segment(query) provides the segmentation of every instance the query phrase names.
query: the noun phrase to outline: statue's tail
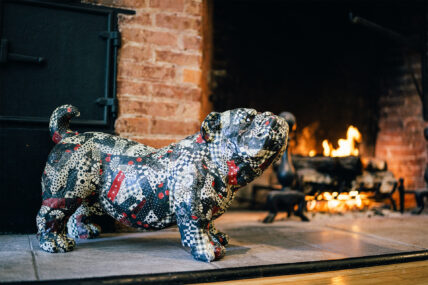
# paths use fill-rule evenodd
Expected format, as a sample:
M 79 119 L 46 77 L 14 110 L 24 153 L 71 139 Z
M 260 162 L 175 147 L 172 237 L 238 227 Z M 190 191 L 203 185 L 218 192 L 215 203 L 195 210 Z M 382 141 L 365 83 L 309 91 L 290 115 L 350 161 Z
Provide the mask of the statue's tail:
M 70 119 L 74 117 L 78 117 L 80 114 L 77 108 L 71 105 L 62 105 L 54 110 L 51 116 L 49 126 L 50 134 L 53 141 L 57 144 L 68 134 L 75 133 L 69 129 L 69 125 Z

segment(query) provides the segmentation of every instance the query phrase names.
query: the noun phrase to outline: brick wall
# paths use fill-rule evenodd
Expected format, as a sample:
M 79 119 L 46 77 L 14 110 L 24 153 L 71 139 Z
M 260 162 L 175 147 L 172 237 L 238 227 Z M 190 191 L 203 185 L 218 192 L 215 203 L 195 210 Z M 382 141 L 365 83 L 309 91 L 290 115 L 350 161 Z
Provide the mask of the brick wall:
M 420 60 L 419 56 L 407 56 L 401 51 L 395 51 L 390 57 L 389 67 L 385 72 L 386 76 L 384 84 L 385 88 L 379 103 L 380 109 L 379 116 L 379 130 L 376 145 L 376 156 L 385 159 L 388 164 L 388 168 L 398 177 L 403 177 L 405 180 L 405 185 L 407 189 L 424 187 L 425 183 L 423 177 L 427 161 L 427 144 L 424 138 L 423 133 L 424 127 L 427 126 L 422 117 L 422 103 L 414 84 L 409 70 L 412 68 L 417 79 L 420 83 Z
M 207 81 L 205 75 L 209 69 L 209 53 L 203 52 L 203 48 L 209 38 L 209 29 L 205 28 L 208 24 L 202 13 L 207 13 L 208 6 L 200 0 L 87 0 L 86 3 L 105 5 L 129 9 L 136 11 L 135 15 L 119 15 L 119 29 L 122 34 L 122 45 L 119 51 L 118 60 L 118 87 L 117 92 L 119 103 L 119 114 L 115 126 L 116 132 L 122 136 L 156 147 L 162 147 L 178 140 L 199 130 L 200 122 L 211 109 L 207 99 L 208 93 Z
M 84 0 L 89 3 L 132 9 L 136 11 L 136 15 L 128 16 L 120 15 L 119 28 L 122 33 L 122 46 L 119 52 L 118 69 L 118 84 L 119 116 L 116 122 L 116 131 L 121 135 L 156 147 L 160 147 L 180 139 L 198 130 L 200 122 L 211 109 L 208 99 L 209 92 L 208 83 L 212 49 L 211 22 L 212 1 L 192 0 Z M 409 66 L 415 70 L 415 74 L 419 75 L 419 58 L 414 56 L 410 59 L 402 50 L 392 50 L 390 58 L 391 62 L 385 72 L 385 89 L 380 99 L 379 133 L 377 137 L 375 155 L 386 160 L 391 171 L 398 177 L 404 177 L 406 188 L 424 187 L 423 177 L 427 158 L 426 144 L 423 134 L 424 123 L 421 102 L 409 74 Z

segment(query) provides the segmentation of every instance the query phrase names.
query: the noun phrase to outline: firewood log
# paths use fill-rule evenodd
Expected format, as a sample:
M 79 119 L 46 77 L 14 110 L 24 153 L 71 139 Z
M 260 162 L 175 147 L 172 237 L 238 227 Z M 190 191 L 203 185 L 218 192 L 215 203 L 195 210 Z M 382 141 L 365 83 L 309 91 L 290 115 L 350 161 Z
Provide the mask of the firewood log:
M 360 157 L 356 156 L 336 157 L 327 157 L 317 156 L 313 157 L 293 155 L 292 158 L 292 163 L 296 169 L 310 168 L 314 169 L 319 172 L 328 174 L 335 177 L 340 176 L 346 176 L 348 179 L 362 173 L 362 165 Z

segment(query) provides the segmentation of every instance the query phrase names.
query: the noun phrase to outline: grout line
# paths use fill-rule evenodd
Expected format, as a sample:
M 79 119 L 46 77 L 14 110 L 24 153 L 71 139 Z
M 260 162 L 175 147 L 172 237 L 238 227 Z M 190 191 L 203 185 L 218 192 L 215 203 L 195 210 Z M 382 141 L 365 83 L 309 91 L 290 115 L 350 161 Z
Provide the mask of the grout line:
M 214 267 L 214 269 L 222 269 L 222 267 L 215 262 L 211 262 L 209 263 L 211 267 Z M 227 250 L 226 253 L 227 255 Z
M 40 281 L 39 272 L 38 274 L 38 269 L 37 265 L 34 251 L 30 237 L 30 235 L 27 235 L 28 240 L 31 252 L 33 268 L 35 273 L 36 280 L 39 281 Z

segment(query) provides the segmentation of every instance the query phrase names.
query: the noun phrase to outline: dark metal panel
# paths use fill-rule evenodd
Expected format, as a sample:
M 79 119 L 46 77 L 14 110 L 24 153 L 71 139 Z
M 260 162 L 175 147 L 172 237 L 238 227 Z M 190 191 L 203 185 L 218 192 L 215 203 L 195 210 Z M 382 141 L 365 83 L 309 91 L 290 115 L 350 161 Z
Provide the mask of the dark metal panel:
M 117 13 L 129 11 L 83 4 L 66 4 L 43 1 L 0 1 L 0 68 L 0 233 L 14 232 L 25 233 L 35 232 L 35 217 L 41 203 L 41 194 L 40 179 L 48 154 L 53 146 L 48 130 L 48 122 L 51 112 L 58 106 L 64 104 L 73 104 L 79 108 L 82 115 L 72 123 L 72 128 L 80 132 L 89 131 L 113 132 L 116 107 L 116 67 L 117 49 L 120 43 L 120 35 L 117 31 Z
M 36 231 L 35 218 L 41 203 L 41 194 L 40 179 L 44 166 L 44 162 L 50 150 L 53 146 L 53 142 L 49 140 L 49 133 L 47 129 L 28 129 L 16 128 L 12 129 L 0 128 L 0 148 L 1 152 L 0 167 L 0 180 L 2 185 L 0 191 L 0 217 L 0 232 L 14 232 L 31 233 Z M 13 142 L 9 141 L 11 137 L 15 140 Z
M 108 71 L 111 59 L 109 52 L 110 48 L 110 43 L 99 36 L 100 31 L 109 30 L 109 14 L 81 12 L 76 10 L 62 10 L 57 7 L 39 6 L 18 2 L 5 2 L 1 37 L 8 40 L 10 52 L 18 54 L 43 57 L 45 60 L 40 64 L 9 60 L 0 66 L 0 76 L 2 81 L 0 103 L 0 119 L 5 120 L 24 121 L 28 120 L 47 121 L 52 110 L 57 106 L 68 103 L 78 105 L 82 113 L 91 115 L 86 120 L 98 121 L 97 126 L 101 123 L 107 126 L 107 113 L 103 107 L 93 103 L 102 93 L 105 97 L 110 91 Z

